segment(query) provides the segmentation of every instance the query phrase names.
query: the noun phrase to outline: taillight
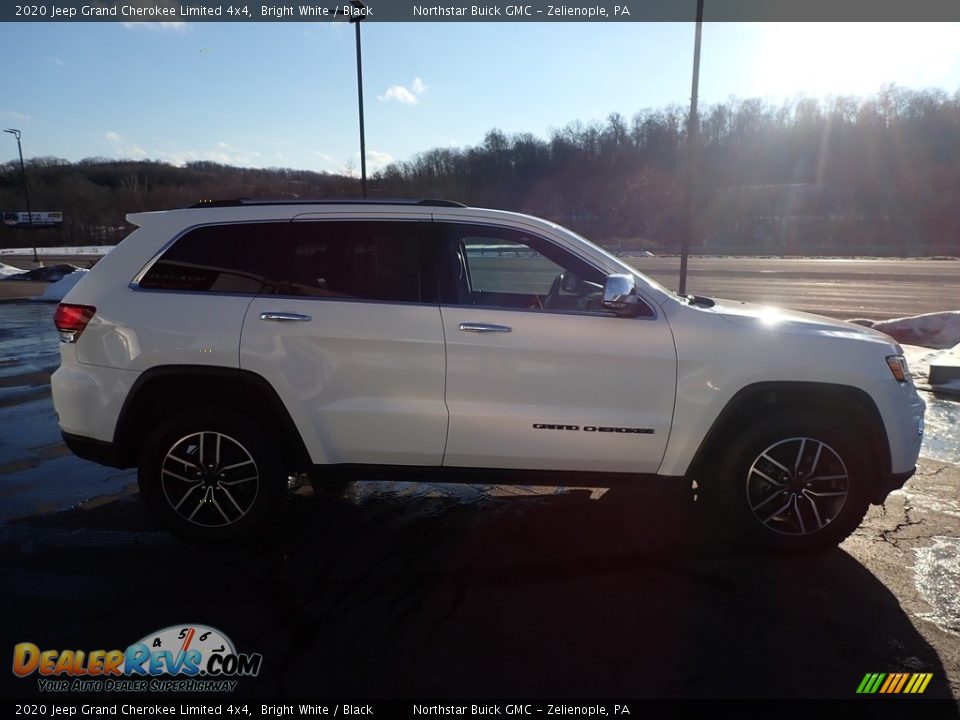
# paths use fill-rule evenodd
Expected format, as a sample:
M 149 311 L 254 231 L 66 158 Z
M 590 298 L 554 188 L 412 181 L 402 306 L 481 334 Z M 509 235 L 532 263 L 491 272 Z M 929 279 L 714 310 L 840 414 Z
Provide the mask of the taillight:
M 55 310 L 54 323 L 59 332 L 61 342 L 70 343 L 75 343 L 95 313 L 97 308 L 90 306 L 60 303 Z

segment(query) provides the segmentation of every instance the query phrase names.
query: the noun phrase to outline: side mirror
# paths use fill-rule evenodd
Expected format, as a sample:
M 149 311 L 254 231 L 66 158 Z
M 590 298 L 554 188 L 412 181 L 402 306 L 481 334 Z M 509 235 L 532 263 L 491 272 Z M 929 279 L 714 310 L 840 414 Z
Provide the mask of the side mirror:
M 602 305 L 604 309 L 612 311 L 620 316 L 629 317 L 635 317 L 643 313 L 646 309 L 646 304 L 638 296 L 634 276 L 626 274 L 615 274 L 607 276 L 604 286 Z

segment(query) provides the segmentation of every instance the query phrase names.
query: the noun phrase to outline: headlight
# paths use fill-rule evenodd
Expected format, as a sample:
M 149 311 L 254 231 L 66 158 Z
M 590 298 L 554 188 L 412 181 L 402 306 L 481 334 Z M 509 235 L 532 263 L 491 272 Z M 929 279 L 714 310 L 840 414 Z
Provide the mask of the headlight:
M 898 382 L 906 382 L 910 377 L 907 361 L 903 355 L 886 356 L 887 365 Z

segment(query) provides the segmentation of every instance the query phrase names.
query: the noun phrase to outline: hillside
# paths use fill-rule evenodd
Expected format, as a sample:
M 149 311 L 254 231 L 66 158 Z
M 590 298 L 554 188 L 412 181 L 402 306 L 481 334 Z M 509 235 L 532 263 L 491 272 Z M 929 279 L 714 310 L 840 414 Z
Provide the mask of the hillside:
M 733 100 L 708 107 L 702 112 L 699 148 L 692 173 L 688 172 L 686 110 L 678 106 L 639 112 L 629 120 L 615 113 L 602 122 L 569 124 L 546 138 L 491 130 L 480 145 L 463 148 L 436 148 L 390 166 L 370 178 L 372 197 L 440 197 L 477 205 L 533 213 L 559 222 L 606 244 L 674 249 L 679 246 L 688 176 L 694 177 L 694 247 L 710 252 L 930 255 L 960 253 L 960 96 L 937 90 L 918 92 L 890 86 L 871 98 L 800 99 L 777 107 L 757 100 Z M 40 245 L 109 242 L 121 235 L 126 212 L 181 207 L 205 198 L 260 197 L 298 198 L 357 197 L 358 179 L 299 170 L 235 168 L 202 161 L 176 167 L 162 163 L 88 159 L 76 163 L 41 157 L 27 162 L 34 210 L 63 210 L 65 219 L 62 230 L 35 231 Z M 0 210 L 24 210 L 18 164 L 0 164 Z M 27 245 L 29 231 L 2 231 L 0 246 Z

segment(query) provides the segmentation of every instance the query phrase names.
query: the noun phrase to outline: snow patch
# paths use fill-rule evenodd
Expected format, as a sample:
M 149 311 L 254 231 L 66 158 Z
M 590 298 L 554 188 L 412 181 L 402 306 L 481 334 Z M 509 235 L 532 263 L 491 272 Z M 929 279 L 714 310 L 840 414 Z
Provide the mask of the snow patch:
M 0 278 L 9 277 L 27 272 L 23 269 L 19 268 L 2 263 L 0 263 Z
M 41 266 L 6 279 L 18 281 L 51 282 L 55 282 L 78 269 L 77 265 L 67 264 L 53 264 L 51 265 Z
M 89 271 L 84 269 L 77 269 L 77 270 L 50 285 L 41 296 L 35 298 L 35 300 L 45 302 L 60 302 L 73 287 L 84 278 Z
M 41 256 L 96 255 L 105 255 L 116 246 L 110 245 L 103 246 L 74 246 L 44 247 L 36 249 L 37 254 Z M 0 255 L 33 255 L 34 249 L 31 247 L 27 248 L 4 248 L 0 249 Z
M 960 344 L 960 311 L 946 311 L 875 322 L 859 319 L 850 321 L 863 325 L 867 325 L 892 337 L 899 342 L 931 348 L 944 349 Z

